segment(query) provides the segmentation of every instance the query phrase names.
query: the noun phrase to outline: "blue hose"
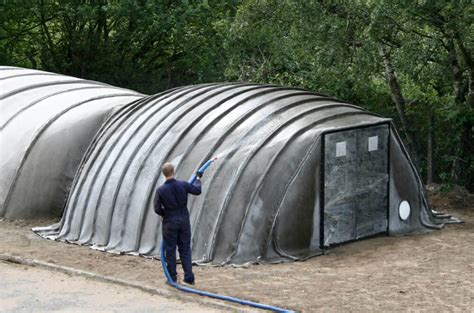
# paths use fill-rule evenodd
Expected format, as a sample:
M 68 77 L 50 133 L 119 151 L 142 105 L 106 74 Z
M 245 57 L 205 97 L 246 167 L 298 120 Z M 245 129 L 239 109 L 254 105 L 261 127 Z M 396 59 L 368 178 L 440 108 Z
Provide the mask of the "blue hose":
M 227 296 L 216 294 L 195 289 L 183 286 L 177 283 L 172 280 L 167 268 L 165 257 L 165 250 L 164 243 L 162 240 L 161 249 L 161 263 L 167 280 L 169 284 L 173 287 L 177 289 L 185 292 L 192 293 L 217 299 L 232 302 L 257 308 L 277 312 L 292 312 L 294 311 L 283 309 L 278 307 L 262 304 L 257 303 L 245 300 Z M 205 163 L 204 165 L 199 168 L 198 172 L 202 173 L 218 158 L 213 158 Z M 190 183 L 194 183 L 197 177 L 194 174 L 189 181 Z

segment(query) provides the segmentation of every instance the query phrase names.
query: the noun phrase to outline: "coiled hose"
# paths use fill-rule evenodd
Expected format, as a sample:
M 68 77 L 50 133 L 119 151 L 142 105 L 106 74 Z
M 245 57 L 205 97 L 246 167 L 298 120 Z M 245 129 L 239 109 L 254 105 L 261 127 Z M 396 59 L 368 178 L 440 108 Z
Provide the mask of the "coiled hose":
M 161 249 L 161 262 L 163 269 L 165 275 L 168 283 L 173 287 L 179 290 L 186 292 L 217 299 L 249 306 L 256 308 L 277 312 L 293 312 L 293 311 L 273 306 L 257 303 L 237 298 L 216 294 L 195 289 L 183 286 L 172 280 L 170 275 L 168 271 L 165 256 L 166 256 L 165 251 L 164 243 L 162 240 Z M 207 161 L 204 165 L 199 168 L 198 172 L 203 173 L 217 158 L 217 157 Z M 189 181 L 191 184 L 194 183 L 197 177 L 194 174 Z

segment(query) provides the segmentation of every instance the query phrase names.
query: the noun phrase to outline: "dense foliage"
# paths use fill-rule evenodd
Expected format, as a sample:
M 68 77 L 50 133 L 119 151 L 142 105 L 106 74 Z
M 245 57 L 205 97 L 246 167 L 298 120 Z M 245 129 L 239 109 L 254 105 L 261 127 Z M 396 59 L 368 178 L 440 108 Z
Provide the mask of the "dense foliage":
M 0 4 L 0 64 L 34 68 L 102 81 L 148 93 L 153 93 L 175 86 L 205 82 L 237 80 L 297 86 L 333 95 L 394 119 L 425 180 L 429 183 L 460 184 L 474 190 L 473 149 L 474 92 L 473 33 L 474 6 L 470 0 L 442 1 L 429 0 L 407 1 L 372 0 L 344 1 L 314 0 L 303 1 L 277 0 L 212 1 L 170 0 L 83 0 L 79 1 L 5 1 Z

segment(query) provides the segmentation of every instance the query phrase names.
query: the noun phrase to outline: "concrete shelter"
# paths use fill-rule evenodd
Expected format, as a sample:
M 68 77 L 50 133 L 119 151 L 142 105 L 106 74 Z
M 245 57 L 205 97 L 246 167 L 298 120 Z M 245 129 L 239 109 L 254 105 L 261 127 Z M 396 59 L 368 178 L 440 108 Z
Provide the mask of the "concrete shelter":
M 14 67 L 0 66 L 0 216 L 13 219 L 20 218 L 58 217 L 63 209 L 71 183 L 85 151 L 108 114 L 115 108 L 143 97 L 138 93 L 92 81 L 40 71 Z
M 219 159 L 203 177 L 203 194 L 199 197 L 190 197 L 189 207 L 193 234 L 192 239 L 193 258 L 195 262 L 213 264 L 241 264 L 249 262 L 278 262 L 304 259 L 318 254 L 331 246 L 376 235 L 400 235 L 423 232 L 443 227 L 445 216 L 435 213 L 428 207 L 422 183 L 390 119 L 382 117 L 340 100 L 309 91 L 293 88 L 245 83 L 218 83 L 183 87 L 166 91 L 123 106 L 104 123 L 82 161 L 73 184 L 61 223 L 35 230 L 46 238 L 90 245 L 97 249 L 111 252 L 158 256 L 161 239 L 161 221 L 152 208 L 154 189 L 164 182 L 159 167 L 168 160 L 175 164 L 178 178 L 187 179 L 207 160 L 217 155 Z

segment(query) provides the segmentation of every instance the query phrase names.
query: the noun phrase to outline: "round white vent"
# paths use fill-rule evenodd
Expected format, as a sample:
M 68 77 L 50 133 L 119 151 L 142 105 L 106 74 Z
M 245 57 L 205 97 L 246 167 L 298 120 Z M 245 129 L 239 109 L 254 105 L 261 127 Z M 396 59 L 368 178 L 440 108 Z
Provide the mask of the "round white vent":
M 399 216 L 401 220 L 407 220 L 410 215 L 411 211 L 411 208 L 409 203 L 407 202 L 409 201 L 402 201 L 399 206 Z

